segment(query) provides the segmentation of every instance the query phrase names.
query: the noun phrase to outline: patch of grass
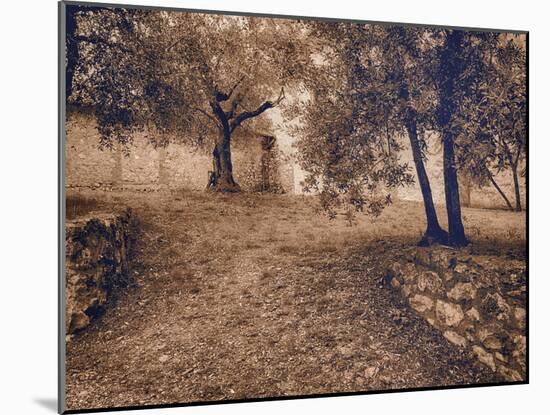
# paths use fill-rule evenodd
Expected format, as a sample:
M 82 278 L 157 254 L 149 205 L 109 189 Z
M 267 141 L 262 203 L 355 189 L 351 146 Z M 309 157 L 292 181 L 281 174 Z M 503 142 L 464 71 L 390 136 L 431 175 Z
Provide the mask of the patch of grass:
M 277 262 L 277 256 L 293 258 L 306 254 L 320 255 L 334 253 L 353 245 L 368 244 L 372 241 L 387 240 L 418 241 L 426 228 L 422 203 L 397 201 L 383 211 L 379 217 L 371 217 L 361 213 L 356 215 L 353 226 L 349 226 L 349 221 L 344 214 L 331 221 L 318 208 L 316 197 L 304 196 L 247 194 L 227 195 L 204 192 L 185 191 L 157 193 L 87 191 L 69 194 L 67 198 L 67 215 L 73 217 L 98 210 L 110 212 L 131 206 L 143 220 L 145 226 L 167 226 L 167 232 L 175 233 L 166 240 L 182 242 L 182 246 L 172 247 L 179 250 L 187 248 L 197 263 L 208 263 L 216 258 L 230 260 L 232 255 L 244 249 L 252 252 L 257 261 Z M 488 240 L 500 245 L 525 244 L 525 212 L 463 208 L 463 216 L 468 236 L 475 244 L 484 244 Z M 444 206 L 437 206 L 438 216 L 442 226 L 446 228 L 446 214 Z M 176 237 L 185 234 L 185 239 Z
M 299 247 L 298 247 L 295 245 L 282 245 L 277 248 L 278 253 L 284 254 L 288 254 L 297 255 L 299 252 Z
M 249 250 L 254 249 L 261 249 L 262 247 L 263 246 L 254 241 L 246 241 L 244 245 L 244 248 Z

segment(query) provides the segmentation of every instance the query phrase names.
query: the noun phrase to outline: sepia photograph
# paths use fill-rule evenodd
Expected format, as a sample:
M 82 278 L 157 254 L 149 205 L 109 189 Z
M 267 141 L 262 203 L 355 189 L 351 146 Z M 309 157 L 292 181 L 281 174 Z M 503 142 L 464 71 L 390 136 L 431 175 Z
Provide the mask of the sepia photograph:
M 60 412 L 78 412 L 437 389 L 528 384 L 528 32 L 523 31 L 117 5 L 60 1 L 60 192 L 62 199 L 60 241 Z

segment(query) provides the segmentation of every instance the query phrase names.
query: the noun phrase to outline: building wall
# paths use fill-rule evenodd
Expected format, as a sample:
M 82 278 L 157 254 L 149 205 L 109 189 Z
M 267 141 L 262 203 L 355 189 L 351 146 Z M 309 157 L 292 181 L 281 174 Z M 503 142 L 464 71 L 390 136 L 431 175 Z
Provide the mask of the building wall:
M 99 136 L 93 116 L 88 114 L 71 112 L 68 116 L 66 127 L 66 183 L 68 187 L 88 187 L 109 189 L 116 188 L 143 190 L 158 190 L 162 188 L 201 190 L 205 189 L 208 181 L 208 172 L 213 169 L 211 152 L 188 145 L 172 143 L 165 147 L 153 147 L 144 133 L 134 134 L 132 144 L 126 153 L 116 144 L 113 150 L 98 148 Z M 281 191 L 294 193 L 293 167 L 279 161 L 282 157 L 275 142 L 268 150 L 265 145 L 266 137 L 249 134 L 235 136 L 232 143 L 232 155 L 235 179 L 245 191 Z
M 69 114 L 67 122 L 66 165 L 66 182 L 68 187 L 121 188 L 143 190 L 157 190 L 162 188 L 204 190 L 208 180 L 208 172 L 212 170 L 212 158 L 209 150 L 199 149 L 187 145 L 170 143 L 166 148 L 154 148 L 143 134 L 134 135 L 134 142 L 126 156 L 120 148 L 102 150 L 98 148 L 99 138 L 94 119 L 91 115 L 73 112 Z M 286 193 L 301 193 L 304 172 L 291 157 L 284 155 L 279 149 L 276 142 L 268 151 L 265 147 L 265 138 L 260 136 L 236 135 L 232 144 L 232 153 L 235 179 L 245 191 L 282 191 Z M 426 164 L 435 204 L 445 204 L 442 152 L 436 136 L 429 140 Z M 492 185 L 481 188 L 470 186 L 470 207 L 506 208 L 506 204 Z M 417 201 L 423 201 L 417 179 L 414 185 L 400 188 L 394 193 L 394 199 Z M 514 205 L 514 189 L 511 173 L 506 170 L 494 178 Z M 416 176 L 409 142 L 405 136 L 402 140 L 403 150 L 400 156 L 403 162 L 407 162 Z M 461 197 L 463 204 L 467 204 L 467 181 L 459 177 L 461 184 Z M 525 178 L 520 177 L 522 206 L 526 208 L 526 197 Z

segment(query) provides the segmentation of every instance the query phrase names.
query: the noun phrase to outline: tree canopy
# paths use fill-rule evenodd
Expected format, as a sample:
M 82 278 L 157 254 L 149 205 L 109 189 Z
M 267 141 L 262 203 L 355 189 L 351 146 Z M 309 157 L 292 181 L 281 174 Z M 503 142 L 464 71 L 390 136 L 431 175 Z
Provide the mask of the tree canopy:
M 459 166 L 469 175 L 478 186 L 493 184 L 511 210 L 513 206 L 493 177 L 505 171 L 511 172 L 514 181 L 515 209 L 521 210 L 518 173 L 519 166 L 526 154 L 527 138 L 527 87 L 526 48 L 519 35 L 511 34 L 503 34 L 485 46 L 483 60 L 484 68 L 478 74 L 476 85 L 477 93 L 466 96 L 463 104 L 467 110 L 462 113 L 462 118 L 469 117 L 462 121 L 463 128 L 457 140 Z
M 150 137 L 157 144 L 165 144 L 166 136 L 214 146 L 213 157 L 220 170 L 217 174 L 224 190 L 239 190 L 231 175 L 230 143 L 232 133 L 241 126 L 281 103 L 285 96 L 285 88 L 294 87 L 306 73 L 310 55 L 301 48 L 299 41 L 305 28 L 300 22 L 274 19 L 112 8 L 102 8 L 69 6 L 73 8 L 74 29 L 68 40 L 69 56 L 77 56 L 68 62 L 71 79 L 69 102 L 78 105 L 87 105 L 94 109 L 98 122 L 102 145 L 109 147 L 116 142 L 127 144 L 135 131 L 147 127 L 156 130 Z
M 297 129 L 298 145 L 302 164 L 308 173 L 305 188 L 319 190 L 325 207 L 334 215 L 334 209 L 345 205 L 361 210 L 366 206 L 370 213 L 379 213 L 386 204 L 391 203 L 390 192 L 395 186 L 411 184 L 408 166 L 399 160 L 400 137 L 408 135 L 424 200 L 428 226 L 422 242 L 432 241 L 461 245 L 467 243 L 462 223 L 457 172 L 463 170 L 480 181 L 486 180 L 487 174 L 503 169 L 507 165 L 516 165 L 525 147 L 526 134 L 525 55 L 521 53 L 522 48 L 499 33 L 365 24 L 337 24 L 317 23 L 317 33 L 325 39 L 331 62 L 330 76 L 317 75 L 321 81 L 310 88 L 311 98 L 301 111 L 302 126 Z M 439 227 L 424 165 L 426 145 L 424 137 L 427 132 L 438 134 L 443 145 L 445 188 L 450 236 Z
M 319 192 L 322 205 L 332 217 L 339 209 L 362 210 L 377 216 L 390 202 L 393 189 L 413 183 L 412 167 L 400 159 L 405 136 L 409 141 L 428 219 L 424 242 L 466 243 L 461 217 L 457 172 L 462 171 L 479 184 L 494 182 L 493 176 L 506 169 L 512 170 L 516 192 L 516 208 L 520 209 L 519 200 L 518 167 L 526 148 L 526 50 L 520 38 L 500 33 L 385 25 L 327 22 L 86 6 L 68 6 L 67 29 L 67 98 L 69 105 L 91 107 L 97 117 L 101 146 L 112 147 L 114 143 L 129 144 L 135 131 L 147 129 L 153 145 L 165 145 L 173 139 L 211 148 L 214 168 L 208 184 L 212 190 L 235 191 L 240 190 L 232 175 L 231 144 L 234 132 L 245 124 L 270 124 L 262 115 L 278 105 L 286 121 L 297 121 L 292 131 L 296 139 L 297 157 L 306 174 L 304 189 Z M 440 228 L 425 167 L 427 132 L 438 134 L 442 144 L 449 234 Z
M 300 114 L 300 124 L 295 130 L 298 152 L 301 163 L 306 172 L 305 189 L 320 192 L 322 204 L 333 217 L 338 208 L 346 206 L 376 215 L 391 201 L 390 190 L 402 184 L 410 184 L 413 179 L 408 165 L 399 161 L 398 153 L 402 149 L 396 138 L 396 127 L 392 120 L 394 116 L 391 87 L 382 80 L 385 75 L 368 73 L 364 65 L 368 53 L 377 53 L 367 47 L 367 40 L 370 34 L 368 27 L 356 25 L 328 23 L 314 23 L 314 30 L 325 45 L 316 68 L 315 82 L 308 85 L 308 97 L 294 112 Z

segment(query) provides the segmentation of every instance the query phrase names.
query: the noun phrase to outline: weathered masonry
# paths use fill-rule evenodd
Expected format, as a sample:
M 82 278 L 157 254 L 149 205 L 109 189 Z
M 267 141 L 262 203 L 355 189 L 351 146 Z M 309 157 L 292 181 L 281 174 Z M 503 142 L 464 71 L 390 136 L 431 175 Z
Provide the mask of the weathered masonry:
M 181 189 L 202 190 L 207 186 L 209 172 L 213 170 L 211 153 L 206 149 L 196 148 L 189 145 L 171 143 L 165 147 L 154 147 L 144 134 L 135 134 L 131 145 L 127 154 L 117 146 L 112 150 L 99 148 L 99 136 L 93 116 L 85 113 L 70 112 L 66 124 L 66 184 L 68 188 L 128 189 L 137 190 Z M 241 133 L 236 135 L 232 143 L 232 154 L 234 169 L 234 177 L 245 191 L 265 191 L 294 193 L 294 176 L 293 165 L 285 161 L 283 154 L 279 151 L 275 137 L 244 129 Z
M 440 331 L 449 342 L 471 351 L 479 361 L 509 381 L 521 381 L 526 379 L 527 363 L 526 327 L 527 323 L 526 298 L 527 275 L 525 260 L 496 257 L 488 255 L 474 255 L 441 247 L 442 248 L 415 248 L 412 252 L 404 253 L 389 267 L 386 277 L 386 283 L 401 294 L 413 309 L 430 324 Z
M 104 214 L 81 217 L 67 221 L 65 238 L 66 242 L 66 333 L 72 334 L 87 327 L 91 321 L 100 316 L 110 301 L 112 301 L 117 290 L 126 288 L 129 281 L 130 255 L 134 245 L 136 232 L 134 219 L 130 210 L 119 214 Z
M 135 134 L 127 155 L 121 148 L 99 150 L 99 136 L 93 116 L 88 113 L 73 111 L 68 114 L 66 150 L 66 183 L 68 188 L 122 189 L 137 190 L 184 189 L 205 190 L 210 174 L 213 169 L 211 152 L 207 149 L 193 147 L 189 145 L 172 143 L 165 147 L 153 147 L 144 134 Z M 280 151 L 276 137 L 269 135 L 243 128 L 235 134 L 232 144 L 233 175 L 244 191 L 262 191 L 292 193 L 302 193 L 301 179 L 305 178 L 304 173 L 289 155 Z M 464 206 L 487 208 L 506 208 L 506 204 L 493 186 L 477 187 L 459 174 L 461 190 L 461 202 Z M 444 183 L 441 151 L 437 137 L 431 137 L 425 162 L 435 203 L 441 205 L 445 203 Z M 398 188 L 393 194 L 394 200 L 423 201 L 418 182 L 411 186 Z M 495 180 L 512 202 L 514 193 L 513 182 L 510 172 L 504 171 L 495 176 Z M 408 141 L 403 139 L 402 144 L 404 148 L 400 155 L 401 161 L 408 163 L 414 173 L 414 165 Z M 522 207 L 527 208 L 525 179 L 521 177 L 520 188 Z

